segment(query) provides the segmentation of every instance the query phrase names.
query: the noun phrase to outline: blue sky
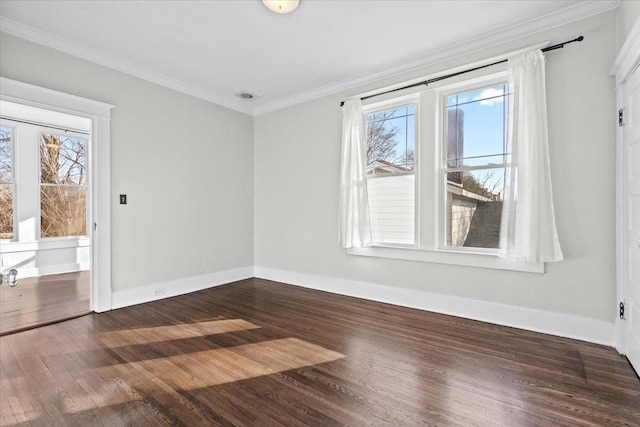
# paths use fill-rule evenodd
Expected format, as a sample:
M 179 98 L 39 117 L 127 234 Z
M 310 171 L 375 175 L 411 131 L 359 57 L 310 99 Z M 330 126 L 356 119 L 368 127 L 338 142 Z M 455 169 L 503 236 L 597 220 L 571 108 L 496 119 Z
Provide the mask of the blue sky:
M 459 108 L 464 111 L 464 157 L 486 156 L 504 153 L 504 148 L 505 92 L 508 88 L 505 84 L 491 87 L 447 97 L 447 108 Z M 406 149 L 415 150 L 415 106 L 409 106 L 394 110 L 393 116 L 386 121 L 386 127 L 397 127 L 399 130 L 396 136 L 397 145 L 396 154 L 401 155 Z M 489 163 L 503 163 L 503 157 L 496 156 L 464 160 L 463 164 L 467 166 L 483 165 Z
M 464 111 L 464 157 L 485 156 L 495 154 L 502 154 L 504 150 L 504 135 L 505 105 L 504 98 L 505 86 L 502 85 L 448 97 L 447 102 L 448 108 L 456 108 L 456 100 L 459 108 Z M 463 161 L 465 166 L 480 165 L 488 163 L 502 163 L 502 157 L 491 157 L 489 158 L 471 159 Z

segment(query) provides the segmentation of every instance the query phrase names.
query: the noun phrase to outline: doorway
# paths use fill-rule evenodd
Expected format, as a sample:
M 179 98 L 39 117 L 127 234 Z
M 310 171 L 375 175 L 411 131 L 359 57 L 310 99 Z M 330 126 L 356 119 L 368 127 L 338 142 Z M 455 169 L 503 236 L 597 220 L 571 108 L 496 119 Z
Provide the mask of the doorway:
M 616 347 L 621 354 L 625 354 L 637 373 L 640 374 L 640 20 L 638 20 L 621 50 L 611 71 L 616 78 L 618 101 L 617 194 L 617 270 L 619 315 L 616 320 Z
M 112 309 L 111 268 L 111 202 L 110 155 L 111 151 L 110 138 L 110 124 L 113 105 L 98 101 L 26 83 L 0 76 L 0 100 L 63 113 L 91 120 L 91 135 L 92 139 L 90 161 L 91 176 L 90 183 L 92 197 L 90 202 L 92 216 L 89 228 L 91 239 L 90 270 L 91 284 L 90 307 L 95 312 L 103 312 Z M 0 239 L 0 255 L 3 251 L 3 240 Z
M 91 246 L 91 217 L 90 166 L 92 121 L 87 118 L 0 100 L 0 256 L 3 273 L 17 273 L 19 286 L 0 286 L 0 335 L 91 313 L 91 276 L 90 272 Z

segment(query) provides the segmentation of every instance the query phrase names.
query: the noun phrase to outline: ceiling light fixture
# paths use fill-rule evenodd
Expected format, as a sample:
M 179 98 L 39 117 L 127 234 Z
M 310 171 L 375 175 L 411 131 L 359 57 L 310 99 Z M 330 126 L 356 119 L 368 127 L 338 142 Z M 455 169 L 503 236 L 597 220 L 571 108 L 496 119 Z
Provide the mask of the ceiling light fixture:
M 295 10 L 298 6 L 300 0 L 262 0 L 263 5 L 272 11 L 276 13 L 283 14 L 289 13 Z

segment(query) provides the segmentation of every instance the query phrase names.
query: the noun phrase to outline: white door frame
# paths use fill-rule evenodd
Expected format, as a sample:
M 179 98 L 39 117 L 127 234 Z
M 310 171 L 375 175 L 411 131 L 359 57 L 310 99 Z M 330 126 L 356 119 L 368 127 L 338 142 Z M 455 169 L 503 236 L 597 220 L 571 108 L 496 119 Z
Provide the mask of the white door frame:
M 627 264 L 624 252 L 628 246 L 625 241 L 624 212 L 628 208 L 626 199 L 623 193 L 623 156 L 622 147 L 623 129 L 619 126 L 617 127 L 616 180 L 616 245 L 617 299 L 618 303 L 626 301 L 626 288 Z M 617 109 L 623 108 L 624 101 L 623 96 L 625 83 L 640 64 L 640 19 L 637 19 L 631 31 L 619 53 L 610 71 L 610 75 L 615 76 L 617 92 Z M 622 354 L 626 354 L 625 324 L 618 314 L 618 310 L 616 307 L 614 347 Z
M 88 118 L 92 120 L 91 151 L 91 192 L 92 196 L 90 209 L 91 241 L 91 309 L 99 313 L 112 309 L 111 270 L 110 193 L 110 121 L 112 105 L 5 78 L 0 77 L 0 99 L 13 102 Z

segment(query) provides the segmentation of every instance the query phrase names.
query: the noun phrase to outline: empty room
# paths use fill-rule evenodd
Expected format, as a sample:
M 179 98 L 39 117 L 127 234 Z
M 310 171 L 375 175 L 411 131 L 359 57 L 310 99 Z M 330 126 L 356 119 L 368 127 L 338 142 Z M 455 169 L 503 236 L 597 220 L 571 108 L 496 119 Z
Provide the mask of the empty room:
M 608 426 L 640 426 L 640 0 L 369 0 L 64 1 L 0 0 L 0 426 Z

